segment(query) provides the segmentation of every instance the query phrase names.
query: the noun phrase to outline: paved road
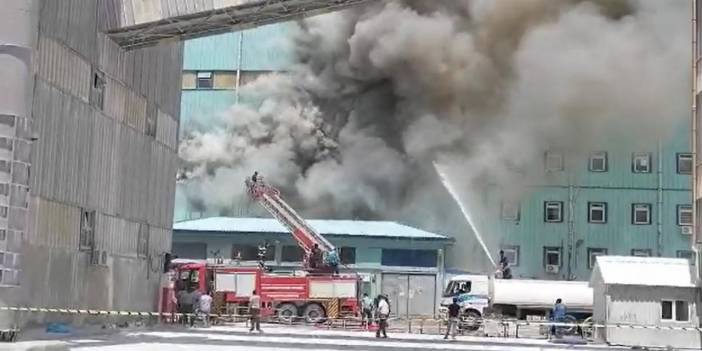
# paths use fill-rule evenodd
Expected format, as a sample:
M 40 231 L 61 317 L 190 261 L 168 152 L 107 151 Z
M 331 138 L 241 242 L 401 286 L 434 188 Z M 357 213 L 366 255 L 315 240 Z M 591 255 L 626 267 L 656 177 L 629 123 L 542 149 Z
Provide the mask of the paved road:
M 615 349 L 596 345 L 582 345 L 578 346 L 553 344 L 543 340 L 492 338 L 460 337 L 455 341 L 444 341 L 440 336 L 409 334 L 395 334 L 389 339 L 375 339 L 371 333 L 361 332 L 344 332 L 302 327 L 296 328 L 269 327 L 264 334 L 250 334 L 242 327 L 213 327 L 207 329 L 201 328 L 177 330 L 147 331 L 136 331 L 100 337 L 69 338 L 64 341 L 70 350 L 83 351 L 115 351 L 119 350 L 138 351 L 225 351 L 299 351 L 339 351 L 344 350 L 367 351 L 391 351 L 472 350 L 500 351 L 505 350 L 524 351 L 551 350 L 606 350 Z

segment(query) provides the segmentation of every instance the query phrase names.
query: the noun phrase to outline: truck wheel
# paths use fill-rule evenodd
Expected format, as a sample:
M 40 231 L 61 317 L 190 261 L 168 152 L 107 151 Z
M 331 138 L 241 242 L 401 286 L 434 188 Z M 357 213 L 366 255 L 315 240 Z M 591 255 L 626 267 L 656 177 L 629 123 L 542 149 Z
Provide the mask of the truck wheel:
M 283 321 L 288 322 L 295 319 L 298 315 L 298 310 L 296 305 L 290 303 L 286 303 L 279 306 L 278 305 L 277 312 L 278 319 L 279 319 Z
M 305 307 L 303 314 L 303 317 L 307 323 L 318 323 L 324 321 L 326 318 L 326 314 L 324 310 L 321 305 L 315 304 L 310 304 Z
M 472 310 L 467 310 L 462 314 L 461 321 L 460 325 L 463 330 L 470 331 L 475 331 L 479 329 L 481 324 L 481 318 L 480 314 L 476 311 Z

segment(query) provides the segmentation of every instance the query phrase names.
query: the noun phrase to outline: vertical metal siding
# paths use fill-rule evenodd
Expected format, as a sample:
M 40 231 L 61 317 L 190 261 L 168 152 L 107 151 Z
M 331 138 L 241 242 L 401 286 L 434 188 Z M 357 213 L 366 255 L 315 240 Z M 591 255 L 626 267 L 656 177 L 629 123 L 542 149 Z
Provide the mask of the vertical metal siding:
M 176 151 L 177 143 L 177 137 L 178 123 L 172 117 L 158 109 L 156 140 L 160 142 L 170 148 L 171 150 Z
M 28 242 L 33 245 L 76 250 L 78 246 L 80 219 L 80 209 L 72 206 L 35 197 L 30 200 L 29 234 L 27 236 Z
M 38 50 L 38 74 L 48 82 L 87 102 L 90 90 L 90 82 L 91 68 L 89 63 L 85 61 L 65 47 L 57 42 L 42 35 L 39 39 Z

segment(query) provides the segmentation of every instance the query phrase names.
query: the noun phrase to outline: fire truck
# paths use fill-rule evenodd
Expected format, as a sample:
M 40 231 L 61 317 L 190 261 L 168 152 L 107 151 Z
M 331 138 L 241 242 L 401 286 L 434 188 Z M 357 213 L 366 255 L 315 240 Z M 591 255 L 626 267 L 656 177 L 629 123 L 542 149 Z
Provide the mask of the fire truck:
M 290 273 L 278 273 L 272 272 L 262 264 L 255 267 L 245 267 L 231 262 L 227 263 L 177 259 L 173 261 L 169 286 L 163 289 L 162 310 L 169 312 L 176 311 L 174 296 L 184 289 L 196 290 L 200 293 L 211 293 L 214 299 L 214 313 L 241 313 L 247 309 L 249 299 L 255 291 L 261 297 L 262 303 L 261 316 L 274 317 L 285 321 L 301 319 L 309 323 L 320 322 L 330 318 L 358 315 L 359 305 L 360 277 L 354 273 L 339 274 L 338 270 L 339 258 L 337 250 L 331 243 L 318 233 L 281 198 L 278 190 L 267 184 L 256 173 L 252 178 L 246 180 L 247 191 L 250 197 L 261 205 L 289 230 L 304 253 L 303 270 Z

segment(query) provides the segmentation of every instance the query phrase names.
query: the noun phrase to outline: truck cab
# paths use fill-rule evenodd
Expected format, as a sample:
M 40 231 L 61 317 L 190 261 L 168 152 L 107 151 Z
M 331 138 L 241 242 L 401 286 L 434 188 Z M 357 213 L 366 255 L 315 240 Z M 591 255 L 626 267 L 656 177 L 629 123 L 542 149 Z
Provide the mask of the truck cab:
M 452 302 L 455 297 L 461 308 L 461 317 L 466 318 L 480 318 L 485 314 L 485 310 L 489 307 L 490 285 L 489 277 L 485 275 L 459 275 L 452 278 L 449 282 L 442 296 L 440 311 L 443 315 L 447 312 L 447 308 Z

